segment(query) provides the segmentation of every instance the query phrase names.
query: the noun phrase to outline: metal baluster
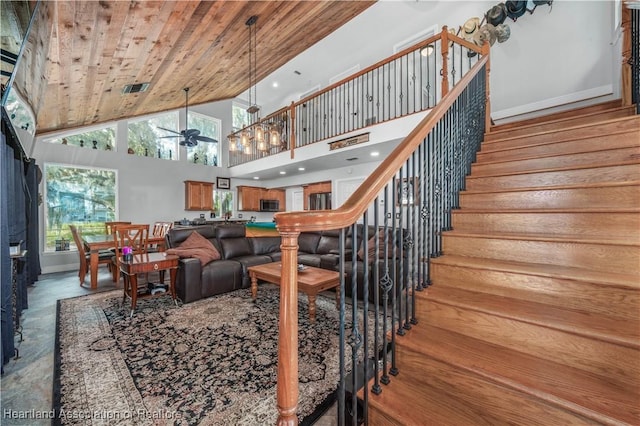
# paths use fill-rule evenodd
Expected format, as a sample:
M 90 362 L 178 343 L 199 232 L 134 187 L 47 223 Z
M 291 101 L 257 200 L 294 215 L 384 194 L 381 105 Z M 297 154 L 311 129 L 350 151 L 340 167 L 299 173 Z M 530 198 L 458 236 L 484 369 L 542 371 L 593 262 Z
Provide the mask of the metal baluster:
M 387 367 L 388 361 L 388 353 L 387 349 L 390 344 L 393 347 L 387 336 L 391 334 L 393 339 L 393 332 L 388 332 L 393 330 L 393 319 L 391 327 L 388 326 L 388 322 L 389 294 L 393 286 L 393 282 L 389 270 L 389 256 L 390 254 L 388 249 L 389 245 L 389 201 L 388 197 L 389 187 L 388 183 L 384 189 L 384 229 L 383 227 L 384 237 L 383 257 L 384 265 L 384 274 L 380 281 L 380 285 L 383 291 L 383 351 L 384 349 L 383 358 L 382 374 L 380 382 L 385 385 L 390 383 Z
M 339 367 L 338 404 L 338 420 L 340 425 L 343 425 L 345 420 L 345 389 L 346 383 L 345 373 L 346 369 L 345 362 L 345 320 L 346 306 L 345 301 L 346 297 L 345 286 L 346 288 L 345 275 L 345 236 L 346 228 L 340 229 L 339 240 L 339 263 L 340 285 L 340 298 L 339 331 Z
M 392 349 L 390 374 L 395 376 L 399 373 L 396 363 L 395 341 L 396 337 L 393 331 L 396 329 L 397 307 L 396 288 L 398 285 L 397 266 L 396 268 L 398 246 L 396 218 L 397 190 L 398 180 L 395 175 L 392 180 L 392 208 L 392 249 L 391 264 L 392 268 L 391 309 L 391 343 Z
M 358 352 L 362 344 L 362 337 L 359 332 L 357 324 L 358 320 L 358 302 L 357 279 L 357 256 L 352 256 L 352 274 L 351 278 L 352 300 L 351 325 L 351 333 L 349 337 L 348 342 L 351 347 L 351 406 L 353 415 L 352 418 L 352 425 L 357 426 L 357 392 L 358 388 L 357 384 L 358 372 Z M 353 242 L 357 241 L 357 222 L 351 226 Z
M 382 390 L 380 384 L 380 365 L 381 351 L 383 354 L 386 350 L 386 346 L 381 345 L 380 337 L 384 331 L 380 330 L 380 267 L 380 244 L 379 213 L 379 196 L 374 201 L 374 205 L 373 216 L 375 233 L 374 234 L 375 247 L 374 254 L 375 257 L 372 263 L 373 282 L 374 312 L 375 310 L 374 323 L 374 383 L 371 390 L 375 395 L 380 394 Z
M 397 332 L 400 336 L 405 334 L 403 320 L 403 310 L 406 309 L 406 304 L 403 304 L 403 300 L 402 295 L 404 290 L 406 290 L 406 284 L 404 266 L 404 240 L 406 232 L 404 228 L 405 204 L 405 199 L 401 189 L 406 185 L 408 186 L 408 180 L 405 176 L 405 165 L 399 169 L 399 184 L 398 188 L 399 206 L 398 230 L 399 234 L 399 238 L 395 240 L 398 247 L 398 257 L 394 259 L 396 267 L 398 270 L 398 278 L 396 281 L 396 289 L 398 304 L 398 327 Z M 407 193 L 407 204 L 409 199 L 408 194 Z

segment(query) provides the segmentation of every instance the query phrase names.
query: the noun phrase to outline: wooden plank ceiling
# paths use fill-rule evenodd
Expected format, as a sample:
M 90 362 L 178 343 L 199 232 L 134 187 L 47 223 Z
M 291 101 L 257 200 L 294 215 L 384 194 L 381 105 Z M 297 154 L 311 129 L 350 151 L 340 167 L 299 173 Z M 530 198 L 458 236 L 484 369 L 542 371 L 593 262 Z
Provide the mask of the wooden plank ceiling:
M 183 88 L 190 87 L 189 104 L 198 104 L 236 97 L 249 87 L 249 29 L 245 24 L 250 15 L 257 15 L 257 77 L 259 81 L 363 11 L 374 2 L 368 1 L 171 1 L 48 1 L 40 3 L 32 31 L 16 76 L 16 89 L 29 99 L 37 118 L 37 134 L 89 125 L 183 107 L 185 101 Z M 122 94 L 125 84 L 150 82 L 150 88 L 144 93 Z

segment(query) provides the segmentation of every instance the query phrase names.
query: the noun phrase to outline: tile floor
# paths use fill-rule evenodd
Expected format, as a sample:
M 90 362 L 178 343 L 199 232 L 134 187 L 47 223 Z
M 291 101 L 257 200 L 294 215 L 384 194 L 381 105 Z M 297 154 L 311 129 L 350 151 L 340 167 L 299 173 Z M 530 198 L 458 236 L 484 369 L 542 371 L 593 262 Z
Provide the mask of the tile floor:
M 22 312 L 23 339 L 21 343 L 16 339 L 19 357 L 11 360 L 4 366 L 4 371 L 0 383 L 1 406 L 0 411 L 0 424 L 4 426 L 23 425 L 30 426 L 51 425 L 50 419 L 32 418 L 16 418 L 23 414 L 36 415 L 50 411 L 52 404 L 54 348 L 55 341 L 56 304 L 58 299 L 80 296 L 95 292 L 113 290 L 115 286 L 107 269 L 100 267 L 98 290 L 92 290 L 79 286 L 76 271 L 42 275 L 36 283 L 28 289 L 28 298 L 29 308 Z M 335 407 L 316 422 L 316 426 L 332 426 L 337 424 Z

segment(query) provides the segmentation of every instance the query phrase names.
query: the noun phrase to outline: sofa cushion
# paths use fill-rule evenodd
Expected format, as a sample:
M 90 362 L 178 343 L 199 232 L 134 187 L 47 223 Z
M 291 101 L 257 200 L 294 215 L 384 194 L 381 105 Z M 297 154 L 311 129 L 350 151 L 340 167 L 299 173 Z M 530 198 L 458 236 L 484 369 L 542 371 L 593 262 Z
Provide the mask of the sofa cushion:
M 224 259 L 230 259 L 239 257 L 244 256 L 253 255 L 252 249 L 250 244 L 247 238 L 241 237 L 243 238 L 227 238 L 219 240 L 221 246 L 224 254 Z
M 220 240 L 228 238 L 242 238 L 246 237 L 246 229 L 244 225 L 240 224 L 223 224 L 225 225 L 220 225 L 215 228 L 215 234 L 216 238 Z
M 196 231 L 201 235 L 210 241 L 215 239 L 215 227 L 211 225 L 200 225 L 202 226 L 184 227 L 173 228 L 165 235 L 166 247 L 168 248 L 177 247 L 181 243 L 188 238 L 190 234 Z
M 310 232 L 305 232 L 300 234 L 298 238 L 298 242 L 299 252 L 312 253 L 316 253 L 318 245 L 320 238 L 320 233 Z
M 193 257 L 199 259 L 202 266 L 206 265 L 212 261 L 220 259 L 221 255 L 211 242 L 200 234 L 199 232 L 194 231 L 177 247 L 170 248 L 166 250 L 167 254 L 177 255 L 183 258 Z
M 321 256 L 317 254 L 309 254 L 303 253 L 298 255 L 298 263 L 301 263 L 305 265 L 316 267 L 320 267 L 321 261 Z
M 219 260 L 209 264 L 202 269 L 202 284 L 200 297 L 205 298 L 224 293 L 240 289 L 242 286 L 242 265 L 238 262 L 231 260 Z
M 376 242 L 376 238 L 375 233 L 368 241 L 366 247 L 368 254 L 368 260 L 371 261 L 375 258 Z M 381 259 L 385 258 L 384 246 L 384 242 L 385 236 L 384 232 L 380 232 L 378 236 L 379 256 L 377 256 Z M 391 257 L 393 252 L 393 241 L 392 236 L 389 236 L 387 242 L 387 257 Z M 358 250 L 357 255 L 359 260 L 364 260 L 364 247 L 362 247 Z
M 275 253 L 280 252 L 281 239 L 278 235 L 278 237 L 255 237 L 249 238 L 252 247 L 253 253 L 259 255 L 264 254 L 271 255 L 271 253 Z

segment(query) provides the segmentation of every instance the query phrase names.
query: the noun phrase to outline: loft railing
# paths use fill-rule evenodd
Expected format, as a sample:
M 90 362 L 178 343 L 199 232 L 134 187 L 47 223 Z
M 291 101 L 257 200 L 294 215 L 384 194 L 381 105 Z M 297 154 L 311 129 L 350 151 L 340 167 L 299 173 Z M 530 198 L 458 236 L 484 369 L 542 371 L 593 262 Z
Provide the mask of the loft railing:
M 229 135 L 229 167 L 234 166 L 289 150 L 293 159 L 295 149 L 377 124 L 404 117 L 433 108 L 452 86 L 476 64 L 481 57 L 478 46 L 454 35 L 445 26 L 441 32 L 429 38 L 301 100 L 290 105 L 253 124 Z M 264 138 L 265 132 L 276 139 L 271 143 Z
M 301 232 L 339 230 L 340 253 L 335 260 L 335 267 L 341 273 L 340 294 L 340 378 L 338 390 L 338 423 L 357 425 L 368 420 L 367 406 L 370 392 L 379 393 L 399 372 L 395 358 L 395 334 L 402 334 L 416 323 L 414 294 L 429 285 L 430 259 L 442 253 L 441 232 L 451 227 L 451 210 L 458 207 L 458 197 L 489 122 L 489 45 L 481 49 L 453 36 L 453 41 L 483 54 L 450 91 L 443 78 L 443 96 L 434 108 L 363 183 L 342 206 L 335 210 L 279 213 L 274 216 L 282 241 L 282 274 L 281 278 L 277 402 L 280 425 L 297 424 L 296 412 L 298 399 L 298 339 L 297 269 L 298 237 Z M 444 30 L 440 41 L 448 48 L 449 40 Z M 350 259 L 345 248 L 352 248 Z M 443 67 L 443 75 L 450 75 Z

